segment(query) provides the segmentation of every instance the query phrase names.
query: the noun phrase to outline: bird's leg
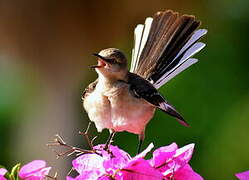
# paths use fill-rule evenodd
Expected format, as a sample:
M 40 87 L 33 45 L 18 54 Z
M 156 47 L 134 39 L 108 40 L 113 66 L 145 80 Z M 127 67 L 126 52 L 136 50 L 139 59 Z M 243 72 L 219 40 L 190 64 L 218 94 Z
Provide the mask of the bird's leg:
M 141 148 L 144 140 L 145 135 L 143 131 L 140 135 L 139 133 L 138 139 L 139 137 L 139 142 L 137 150 L 137 154 L 139 154 L 141 152 Z
M 109 146 L 112 142 L 112 140 L 116 132 L 114 130 L 110 130 L 110 134 L 105 144 L 104 150 L 108 150 Z

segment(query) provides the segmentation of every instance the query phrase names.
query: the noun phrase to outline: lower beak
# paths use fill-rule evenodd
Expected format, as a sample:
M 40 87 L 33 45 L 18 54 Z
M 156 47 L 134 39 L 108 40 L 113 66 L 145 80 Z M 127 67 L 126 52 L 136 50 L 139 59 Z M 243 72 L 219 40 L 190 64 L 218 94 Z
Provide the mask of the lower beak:
M 99 68 L 104 67 L 107 63 L 105 60 L 105 58 L 96 53 L 92 54 L 97 57 L 98 57 L 98 65 L 93 65 L 89 67 L 91 68 Z
M 93 65 L 89 67 L 92 68 L 100 68 L 104 66 L 94 65 Z

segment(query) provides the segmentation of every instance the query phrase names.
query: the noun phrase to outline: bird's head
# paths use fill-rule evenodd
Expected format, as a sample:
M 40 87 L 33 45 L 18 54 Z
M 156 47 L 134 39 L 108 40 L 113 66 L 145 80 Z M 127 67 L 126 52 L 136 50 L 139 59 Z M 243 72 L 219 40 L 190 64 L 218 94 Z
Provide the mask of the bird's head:
M 118 79 L 123 80 L 126 76 L 128 71 L 127 70 L 127 60 L 125 56 L 120 50 L 113 48 L 109 48 L 103 50 L 98 53 L 92 54 L 98 58 L 98 64 L 90 67 L 95 68 L 95 69 L 99 75 L 101 75 L 108 79 Z

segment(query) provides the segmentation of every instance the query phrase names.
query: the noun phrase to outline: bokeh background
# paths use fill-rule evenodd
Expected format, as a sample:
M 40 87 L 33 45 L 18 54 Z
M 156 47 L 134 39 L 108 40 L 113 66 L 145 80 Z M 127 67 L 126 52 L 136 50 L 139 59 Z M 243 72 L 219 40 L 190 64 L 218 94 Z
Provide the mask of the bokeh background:
M 248 51 L 249 29 L 249 0 L 233 0 L 157 0 L 149 1 L 137 0 L 116 1 L 112 0 L 94 1 L 77 0 L 73 1 L 59 0 L 0 0 L 0 164 L 4 165 L 9 168 L 18 162 L 26 163 L 34 159 L 45 159 L 59 174 L 59 179 L 63 179 L 71 166 L 71 157 L 66 157 L 56 160 L 55 154 L 46 145 L 58 133 L 70 144 L 87 148 L 85 141 L 82 137 L 78 135 L 78 131 L 86 128 L 88 120 L 81 103 L 81 93 L 88 84 L 96 78 L 96 73 L 87 67 L 97 62 L 91 54 L 104 48 L 115 47 L 123 50 L 130 59 L 133 42 L 133 29 L 139 23 L 143 23 L 145 18 L 160 10 L 171 9 L 184 13 L 196 15 L 202 22 L 202 28 L 206 28 L 210 31 L 203 41 L 207 43 L 207 47 L 195 57 L 201 59 L 198 63 L 179 75 L 160 90 L 167 98 L 184 116 L 190 124 L 191 128 L 182 127 L 172 118 L 158 111 L 155 117 L 149 124 L 146 133 L 145 148 L 151 141 L 158 147 L 175 142 L 181 146 L 190 143 L 196 143 L 194 156 L 191 162 L 193 168 L 205 178 L 210 180 L 235 179 L 234 174 L 249 169 L 249 69 Z M 136 152 L 137 136 L 126 133 L 120 133 L 115 138 L 115 143 L 132 154 Z M 107 137 L 108 131 L 98 134 L 92 125 L 91 136 L 98 136 L 96 143 L 103 143 Z

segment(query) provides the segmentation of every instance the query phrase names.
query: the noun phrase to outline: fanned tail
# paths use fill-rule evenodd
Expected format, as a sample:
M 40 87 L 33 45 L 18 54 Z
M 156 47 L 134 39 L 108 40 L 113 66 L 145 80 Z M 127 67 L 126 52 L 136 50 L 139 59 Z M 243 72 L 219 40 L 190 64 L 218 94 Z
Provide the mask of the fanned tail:
M 138 25 L 135 30 L 135 45 L 133 51 L 131 67 L 131 71 L 139 75 L 148 80 L 157 88 L 159 88 L 175 76 L 199 60 L 191 58 L 194 54 L 198 53 L 201 49 L 205 47 L 205 44 L 197 41 L 208 32 L 206 29 L 201 29 L 197 30 L 200 24 L 200 21 L 197 21 L 194 16 L 188 15 L 179 15 L 179 13 L 168 10 L 167 11 L 161 12 L 156 13 L 153 18 L 147 18 L 144 25 Z

